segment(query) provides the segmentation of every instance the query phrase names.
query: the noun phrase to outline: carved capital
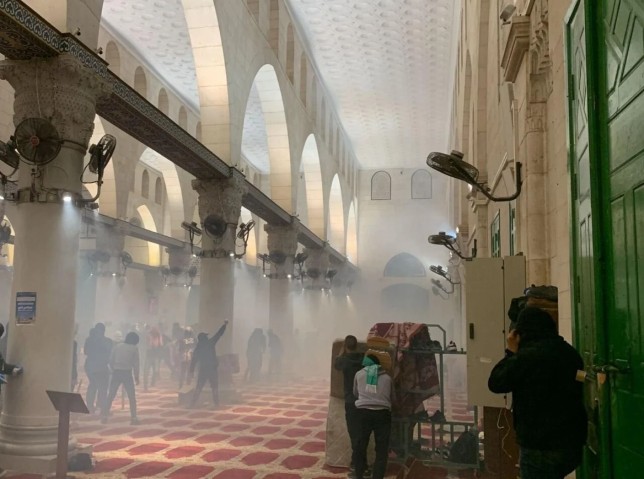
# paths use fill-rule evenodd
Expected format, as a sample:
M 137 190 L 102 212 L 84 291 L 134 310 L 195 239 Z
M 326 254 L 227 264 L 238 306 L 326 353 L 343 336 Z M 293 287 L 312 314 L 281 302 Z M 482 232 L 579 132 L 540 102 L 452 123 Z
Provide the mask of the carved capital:
M 212 257 L 221 258 L 235 252 L 235 244 L 236 230 L 240 215 L 243 195 L 247 193 L 247 187 L 245 181 L 240 177 L 233 176 L 227 179 L 196 179 L 192 181 L 192 187 L 199 194 L 198 203 L 199 214 L 202 224 L 208 216 L 213 215 L 223 220 L 227 225 L 225 233 L 220 237 L 213 237 L 204 229 L 202 255 L 207 258 Z
M 247 188 L 245 182 L 236 176 L 228 179 L 207 179 L 209 180 L 198 179 L 192 180 L 192 187 L 199 194 L 198 202 L 199 214 L 202 221 L 209 215 L 214 214 L 222 218 L 228 223 L 236 224 L 240 215 L 243 195 L 247 193 Z
M 538 0 L 534 4 L 530 17 L 531 23 L 530 48 L 530 73 L 534 75 L 538 75 L 542 76 L 543 86 L 541 87 L 545 100 L 549 96 L 553 89 L 552 74 L 552 63 L 549 52 L 548 0 Z
M 292 224 L 285 226 L 277 226 L 269 224 L 266 224 L 264 228 L 267 234 L 267 244 L 269 253 L 281 253 L 289 257 L 293 257 L 297 251 L 298 245 L 298 237 L 299 229 L 297 224 Z
M 16 126 L 25 119 L 31 117 L 39 117 L 49 120 L 56 128 L 62 139 L 81 145 L 86 148 L 93 132 L 97 98 L 110 93 L 108 83 L 86 67 L 78 59 L 66 54 L 51 58 L 24 60 L 3 60 L 0 64 L 0 78 L 8 81 L 15 90 L 14 111 L 14 122 Z

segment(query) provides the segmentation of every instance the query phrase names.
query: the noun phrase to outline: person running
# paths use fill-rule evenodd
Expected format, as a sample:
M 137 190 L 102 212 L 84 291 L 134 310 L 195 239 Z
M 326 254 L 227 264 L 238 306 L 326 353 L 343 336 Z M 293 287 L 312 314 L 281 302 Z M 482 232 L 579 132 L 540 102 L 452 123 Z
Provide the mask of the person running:
M 122 384 L 127 394 L 130 406 L 131 425 L 135 425 L 139 424 L 135 392 L 135 384 L 139 385 L 139 353 L 138 349 L 139 337 L 137 333 L 133 332 L 129 332 L 126 336 L 125 341 L 114 346 L 110 360 L 110 367 L 112 371 L 112 375 L 110 383 L 108 396 L 102 411 L 101 423 L 107 423 L 112 403 L 116 395 L 119 388 Z
M 206 333 L 199 333 L 197 339 L 197 344 L 194 351 L 190 365 L 188 382 L 190 383 L 196 369 L 198 369 L 196 386 L 190 406 L 192 408 L 196 407 L 201 393 L 207 380 L 212 390 L 213 406 L 216 407 L 219 405 L 218 378 L 218 361 L 215 348 L 217 342 L 223 335 L 229 320 L 225 320 L 223 324 L 210 340 Z

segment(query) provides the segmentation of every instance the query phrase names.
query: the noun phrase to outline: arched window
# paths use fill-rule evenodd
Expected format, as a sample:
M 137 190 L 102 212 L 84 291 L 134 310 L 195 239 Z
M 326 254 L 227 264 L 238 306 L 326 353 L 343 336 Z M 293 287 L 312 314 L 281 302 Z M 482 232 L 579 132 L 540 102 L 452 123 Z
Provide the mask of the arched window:
M 286 70 L 287 76 L 292 85 L 294 82 L 294 71 L 295 69 L 294 64 L 295 56 L 294 52 L 295 50 L 294 46 L 295 46 L 293 29 L 293 25 L 289 24 L 287 28 L 287 49 L 286 66 Z
M 163 191 L 163 184 L 161 178 L 157 178 L 155 182 L 155 203 L 160 204 L 162 203 Z
M 147 98 L 147 81 L 145 73 L 143 69 L 140 66 L 136 68 L 134 79 L 134 85 L 135 91 L 141 95 L 142 97 Z
M 432 178 L 430 173 L 426 170 L 418 170 L 412 175 L 411 182 L 411 199 L 432 199 Z
M 386 277 L 425 277 L 426 273 L 425 268 L 421 262 L 414 256 L 408 253 L 400 253 L 389 260 L 385 267 L 383 275 Z
M 185 131 L 187 131 L 187 122 L 188 124 L 187 113 L 185 107 L 181 106 L 179 110 L 178 119 L 178 123 L 181 128 Z
M 110 41 L 106 46 L 105 57 L 108 63 L 108 67 L 115 75 L 120 76 L 120 55 L 117 47 L 115 43 Z
M 157 105 L 159 110 L 166 115 L 168 115 L 169 111 L 169 99 L 166 91 L 162 88 L 159 92 L 158 99 L 158 105 Z
M 391 177 L 387 172 L 383 171 L 378 171 L 372 176 L 371 183 L 371 200 L 391 200 Z
M 142 174 L 141 185 L 141 196 L 145 198 L 149 198 L 149 175 L 145 168 Z
M 303 52 L 300 58 L 300 98 L 303 103 L 306 104 L 307 84 L 307 58 Z

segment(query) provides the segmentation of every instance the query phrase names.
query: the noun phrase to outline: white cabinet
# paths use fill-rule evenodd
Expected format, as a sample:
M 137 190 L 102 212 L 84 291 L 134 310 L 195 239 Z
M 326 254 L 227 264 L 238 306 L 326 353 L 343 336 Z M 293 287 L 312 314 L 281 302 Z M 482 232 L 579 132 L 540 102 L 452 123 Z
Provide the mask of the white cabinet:
M 493 367 L 504 355 L 506 340 L 509 324 L 507 314 L 512 298 L 522 296 L 526 285 L 525 256 L 514 256 L 502 258 L 476 258 L 465 263 L 464 291 L 465 295 L 465 320 L 467 340 L 467 374 L 468 402 L 470 406 L 510 407 L 509 400 L 502 395 L 491 393 L 487 386 L 489 375 Z

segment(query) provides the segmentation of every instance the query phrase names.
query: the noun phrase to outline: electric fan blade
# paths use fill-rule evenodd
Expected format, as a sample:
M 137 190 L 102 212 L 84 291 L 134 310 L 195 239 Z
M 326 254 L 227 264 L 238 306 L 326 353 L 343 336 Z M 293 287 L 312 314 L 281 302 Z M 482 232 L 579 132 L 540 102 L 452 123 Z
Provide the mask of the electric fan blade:
M 18 125 L 15 132 L 15 138 L 16 146 L 20 154 L 28 161 L 37 165 L 43 165 L 55 159 L 60 151 L 62 144 L 60 137 L 55 127 L 48 121 L 41 118 L 27 118 Z

